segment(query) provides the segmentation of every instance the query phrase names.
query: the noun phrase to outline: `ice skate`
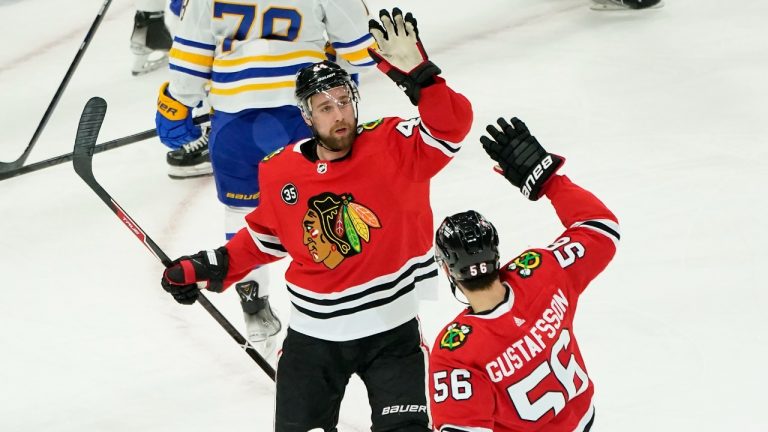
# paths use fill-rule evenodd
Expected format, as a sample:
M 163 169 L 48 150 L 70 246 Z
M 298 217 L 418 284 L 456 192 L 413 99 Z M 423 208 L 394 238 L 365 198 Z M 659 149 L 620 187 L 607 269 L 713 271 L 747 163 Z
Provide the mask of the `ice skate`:
M 174 150 L 167 153 L 168 172 L 168 176 L 173 179 L 181 179 L 198 177 L 212 174 L 212 165 L 210 161 L 210 157 L 208 143 L 210 127 L 203 127 L 202 135 L 199 139 L 183 145 L 180 149 Z
M 144 74 L 162 67 L 168 63 L 168 53 L 172 44 L 172 39 L 164 21 L 164 12 L 151 12 L 137 11 L 134 20 L 134 29 L 131 38 L 131 50 L 134 56 L 134 59 L 131 71 L 134 76 Z
M 268 296 L 258 297 L 258 284 L 254 281 L 247 281 L 236 284 L 235 288 L 241 299 L 241 305 L 243 310 L 246 327 L 246 337 L 261 355 L 269 362 L 274 362 L 277 343 L 277 335 L 280 331 L 282 327 L 281 322 L 272 309 L 269 303 Z

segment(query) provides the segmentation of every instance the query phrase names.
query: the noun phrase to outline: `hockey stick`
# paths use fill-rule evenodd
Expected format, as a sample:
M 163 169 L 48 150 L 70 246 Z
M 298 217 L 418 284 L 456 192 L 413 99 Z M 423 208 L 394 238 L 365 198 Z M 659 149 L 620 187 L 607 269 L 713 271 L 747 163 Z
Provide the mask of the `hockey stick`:
M 101 199 L 150 251 L 154 255 L 167 267 L 171 264 L 171 260 L 160 248 L 102 187 L 95 178 L 92 169 L 92 158 L 99 131 L 106 113 L 107 105 L 104 99 L 97 97 L 93 97 L 86 103 L 78 125 L 73 154 L 73 165 L 77 174 Z M 221 313 L 204 295 L 200 293 L 197 302 L 201 304 L 209 313 L 245 351 L 272 380 L 275 381 L 275 371 L 272 367 Z
M 66 162 L 71 161 L 73 157 L 73 153 L 69 153 L 50 158 L 42 161 L 19 167 L 15 169 L 5 172 L 0 171 L 0 181 L 60 164 Z M 94 154 L 109 150 L 152 138 L 157 136 L 157 129 L 152 129 L 103 143 L 95 145 L 93 152 Z M 208 122 L 211 119 L 209 113 L 193 118 L 193 123 L 197 125 Z
M 4 173 L 13 170 L 22 166 L 28 157 L 57 105 L 73 74 L 95 34 L 112 0 L 105 0 L 77 52 L 55 94 L 48 106 L 31 139 L 27 147 L 19 158 L 12 162 L 0 162 L 0 173 Z

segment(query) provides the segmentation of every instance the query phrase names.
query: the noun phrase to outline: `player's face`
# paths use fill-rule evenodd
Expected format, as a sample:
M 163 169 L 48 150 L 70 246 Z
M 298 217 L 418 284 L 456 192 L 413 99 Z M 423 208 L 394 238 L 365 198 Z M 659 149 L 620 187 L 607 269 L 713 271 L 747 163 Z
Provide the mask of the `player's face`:
M 331 245 L 326 241 L 321 229 L 319 217 L 313 210 L 308 210 L 303 221 L 304 230 L 303 239 L 303 244 L 307 247 L 314 262 L 321 262 L 325 260 L 331 252 Z
M 312 125 L 323 144 L 330 149 L 338 151 L 344 151 L 349 149 L 356 136 L 356 122 L 354 102 L 346 86 L 341 86 L 313 95 L 310 100 Z

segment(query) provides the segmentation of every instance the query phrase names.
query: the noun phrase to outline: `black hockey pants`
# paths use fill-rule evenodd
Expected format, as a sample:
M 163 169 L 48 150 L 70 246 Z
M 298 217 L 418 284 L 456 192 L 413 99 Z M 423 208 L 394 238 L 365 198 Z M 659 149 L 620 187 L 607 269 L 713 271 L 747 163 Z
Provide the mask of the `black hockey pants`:
M 347 385 L 352 374 L 357 374 L 366 386 L 372 413 L 372 432 L 430 432 L 425 385 L 427 350 L 422 346 L 418 321 L 414 319 L 394 329 L 375 335 L 351 341 L 335 342 L 318 339 L 296 332 L 289 328 L 278 363 L 275 432 L 306 432 L 314 428 L 321 428 L 326 432 L 335 432 L 339 417 L 340 405 Z

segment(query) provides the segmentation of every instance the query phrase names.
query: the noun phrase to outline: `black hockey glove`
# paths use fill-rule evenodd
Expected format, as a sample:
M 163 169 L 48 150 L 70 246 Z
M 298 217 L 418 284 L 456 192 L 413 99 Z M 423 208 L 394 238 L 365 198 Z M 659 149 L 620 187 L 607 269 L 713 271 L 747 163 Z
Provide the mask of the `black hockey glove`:
M 547 180 L 557 171 L 564 162 L 564 157 L 548 153 L 530 133 L 527 127 L 522 121 L 515 117 L 511 119 L 511 126 L 504 118 L 499 118 L 497 122 L 502 131 L 500 131 L 492 124 L 487 126 L 486 130 L 491 138 L 482 135 L 480 140 L 485 150 L 492 159 L 499 164 L 494 169 L 505 177 L 510 183 L 519 188 L 523 195 L 533 201 L 539 200 L 542 189 Z
M 369 32 L 374 38 L 378 46 L 377 50 L 369 48 L 368 51 L 373 60 L 377 63 L 377 67 L 393 80 L 406 94 L 414 105 L 418 104 L 421 89 L 434 83 L 434 77 L 442 71 L 429 60 L 420 40 L 416 20 L 411 13 L 407 13 L 404 18 L 401 9 L 394 8 L 391 17 L 387 10 L 382 9 L 379 14 L 381 24 L 373 19 L 369 21 Z
M 218 249 L 199 252 L 191 256 L 184 256 L 174 261 L 164 272 L 161 281 L 162 287 L 173 296 L 176 301 L 182 304 L 192 304 L 197 300 L 199 293 L 197 282 L 207 282 L 205 288 L 212 291 L 219 292 L 223 290 L 223 282 L 228 270 L 228 253 L 226 248 L 222 246 Z

